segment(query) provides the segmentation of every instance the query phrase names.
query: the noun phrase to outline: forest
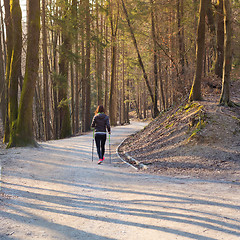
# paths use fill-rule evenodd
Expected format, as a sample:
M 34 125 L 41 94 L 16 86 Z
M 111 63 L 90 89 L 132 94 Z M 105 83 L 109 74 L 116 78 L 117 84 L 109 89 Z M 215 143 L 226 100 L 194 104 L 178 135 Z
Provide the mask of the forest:
M 232 102 L 230 92 L 231 82 L 238 78 L 240 62 L 240 0 L 127 0 L 29 0 L 25 1 L 13 0 L 5 0 L 1 3 L 0 49 L 0 135 L 3 141 L 8 147 L 32 145 L 36 147 L 36 141 L 64 138 L 82 133 L 90 130 L 91 120 L 98 105 L 104 105 L 110 117 L 111 125 L 124 124 L 130 122 L 130 113 L 136 115 L 139 119 L 156 117 L 163 112 L 187 99 L 191 101 L 203 99 L 201 87 L 203 81 L 215 88 L 216 83 L 220 85 L 219 104 L 233 106 L 237 103 Z M 25 5 L 27 10 L 25 18 L 23 9 Z

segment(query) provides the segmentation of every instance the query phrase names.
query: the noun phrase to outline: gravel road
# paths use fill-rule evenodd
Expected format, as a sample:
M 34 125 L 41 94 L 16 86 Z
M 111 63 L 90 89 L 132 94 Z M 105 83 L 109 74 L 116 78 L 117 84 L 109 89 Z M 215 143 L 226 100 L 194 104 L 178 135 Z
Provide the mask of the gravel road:
M 61 140 L 41 143 L 39 148 L 23 148 L 4 150 L 0 153 L 0 157 L 2 164 L 2 173 L 0 197 L 0 239 L 7 240 L 50 239 L 70 240 L 68 239 L 99 240 L 107 239 L 142 240 L 167 240 L 176 239 L 231 240 L 240 239 L 240 187 L 238 182 L 205 181 L 186 177 L 178 178 L 164 177 L 138 172 L 119 160 L 115 153 L 116 146 L 128 135 L 144 127 L 145 123 L 132 123 L 131 125 L 112 128 L 111 147 L 112 163 L 109 162 L 109 152 L 107 147 L 106 161 L 101 165 L 97 165 L 97 156 L 95 147 L 94 162 L 91 161 L 91 151 L 92 137 L 91 133 L 77 137 Z

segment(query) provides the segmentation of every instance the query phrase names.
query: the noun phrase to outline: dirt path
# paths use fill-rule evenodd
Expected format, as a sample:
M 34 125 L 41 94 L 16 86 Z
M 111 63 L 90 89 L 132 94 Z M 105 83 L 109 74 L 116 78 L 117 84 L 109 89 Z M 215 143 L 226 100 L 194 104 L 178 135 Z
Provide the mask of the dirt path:
M 240 187 L 238 183 L 230 182 L 210 182 L 187 178 L 171 178 L 145 174 L 136 171 L 119 160 L 114 153 L 117 145 L 127 135 L 143 127 L 144 124 L 139 123 L 132 125 L 114 128 L 112 136 L 112 165 L 107 154 L 104 165 L 97 165 L 96 153 L 94 163 L 91 162 L 91 146 L 92 134 L 58 141 L 53 141 L 41 144 L 41 148 L 37 149 L 28 148 L 5 150 L 0 154 L 0 158 L 2 162 L 2 176 L 0 198 L 0 239 L 67 239 L 122 239 L 126 240 L 180 239 L 229 240 L 240 239 Z

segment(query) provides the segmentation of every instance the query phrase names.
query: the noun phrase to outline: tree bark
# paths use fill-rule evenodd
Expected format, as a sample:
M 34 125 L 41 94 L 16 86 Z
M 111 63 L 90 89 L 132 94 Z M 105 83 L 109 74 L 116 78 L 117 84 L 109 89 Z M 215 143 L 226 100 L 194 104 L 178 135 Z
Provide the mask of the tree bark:
M 126 123 L 125 108 L 125 42 L 123 39 L 122 44 L 122 94 L 121 109 L 121 113 L 122 117 L 121 120 L 121 124 L 122 124 Z M 124 33 L 123 36 L 124 38 Z
M 73 0 L 72 3 L 73 7 L 73 11 L 74 29 L 74 41 L 75 53 L 77 57 L 75 64 L 75 132 L 78 133 L 79 131 L 79 103 L 80 99 L 79 90 L 79 68 L 80 66 L 78 56 L 79 56 L 79 52 L 78 47 L 79 49 L 78 38 L 78 17 L 78 13 L 77 0 Z
M 103 74 L 103 48 L 102 44 L 103 34 L 103 17 L 101 13 L 101 11 L 99 11 L 99 5 L 101 10 L 103 2 L 102 1 L 96 0 L 96 32 L 97 36 L 96 49 L 96 70 L 97 90 L 97 103 L 98 105 L 102 105 L 103 103 L 103 78 L 102 80 Z
M 108 91 L 109 87 L 108 72 L 108 64 L 109 66 L 108 61 L 109 63 L 108 54 L 109 56 L 108 51 L 109 53 L 108 48 L 107 46 L 105 49 L 105 95 L 104 102 L 105 110 L 108 111 L 109 102 Z M 107 42 L 108 40 L 108 25 L 106 22 L 105 31 L 105 36 Z
M 160 92 L 159 94 L 160 98 L 160 102 L 163 107 L 164 110 L 166 110 L 166 102 L 165 98 L 166 90 L 164 94 L 164 87 L 162 73 L 161 59 L 161 55 L 159 46 L 158 45 L 157 52 L 157 56 L 158 70 L 159 86 Z M 156 38 L 158 41 L 156 41 L 157 44 L 159 40 L 161 38 L 159 24 L 158 15 L 157 11 L 155 14 L 156 20 L 156 25 L 157 33 L 157 38 Z
M 232 64 L 232 27 L 231 4 L 231 0 L 223 0 L 223 4 L 224 22 L 224 54 L 223 71 L 222 76 L 223 74 L 222 81 L 222 89 L 220 99 L 220 104 L 222 105 L 231 106 L 232 104 L 230 100 L 230 76 Z
M 3 17 L 3 11 L 1 6 L 0 10 L 1 16 L 1 27 L 2 35 L 2 39 L 3 47 L 2 45 L 4 54 L 4 61 L 5 59 L 4 63 L 4 67 L 6 70 L 6 57 L 7 59 L 6 52 L 6 44 L 5 44 L 6 42 L 5 37 L 6 39 L 5 34 L 5 29 Z
M 58 139 L 59 137 L 59 118 L 58 103 L 57 82 L 53 74 L 52 75 L 51 79 L 52 77 L 53 95 L 53 131 L 54 139 Z M 57 44 L 58 34 L 55 32 L 52 33 L 53 47 L 53 70 L 56 76 L 57 70 Z
M 217 46 L 216 53 L 215 70 L 215 74 L 220 78 L 222 78 L 223 69 L 224 53 L 224 23 L 223 4 L 223 0 L 219 0 L 218 2 L 216 14 L 217 18 Z
M 116 63 L 117 55 L 117 33 L 118 29 L 119 11 L 119 3 L 117 7 L 117 12 L 115 15 L 113 12 L 113 4 L 110 0 L 109 9 L 110 14 L 111 34 L 111 71 L 110 82 L 109 111 L 110 121 L 112 126 L 116 126 L 117 124 L 117 100 L 116 102 L 117 96 L 117 92 L 116 73 L 116 67 L 117 61 Z
M 2 38 L 2 27 L 1 25 L 0 36 L 0 102 L 1 116 L 3 125 L 4 127 L 5 117 L 5 111 L 6 107 L 5 100 L 5 80 L 4 59 L 3 51 Z M 2 10 L 1 12 L 1 17 L 2 15 Z
M 60 51 L 59 68 L 60 80 L 61 82 L 59 88 L 59 101 L 60 121 L 60 138 L 65 138 L 71 136 L 71 127 L 70 112 L 67 92 L 68 94 L 68 75 L 69 61 L 70 43 L 70 39 L 68 29 L 65 27 L 67 24 L 68 19 L 66 19 L 67 15 L 66 14 L 68 6 L 68 0 L 65 0 L 65 4 L 63 13 L 64 17 L 63 21 L 62 30 L 61 35 L 62 33 L 62 43 Z
M 10 0 L 4 0 L 5 12 L 5 18 L 6 32 L 7 52 L 6 58 L 6 62 L 5 81 L 6 79 L 5 88 L 5 92 L 6 102 L 5 100 L 6 108 L 5 120 L 4 133 L 4 137 L 3 142 L 8 144 L 9 140 L 10 131 L 9 124 L 8 103 L 9 99 L 8 98 L 8 89 L 10 72 L 10 68 L 12 55 L 13 45 L 13 25 L 11 16 L 10 11 Z
M 46 4 L 45 0 L 42 0 L 42 38 L 43 62 L 43 84 L 44 100 L 43 98 L 44 104 L 44 131 L 45 139 L 46 141 L 50 139 L 50 121 L 49 102 L 49 90 L 48 71 L 48 65 L 47 46 L 47 42 L 46 23 L 46 12 L 45 7 L 46 9 Z
M 112 35 L 112 44 L 111 55 L 112 53 L 111 62 L 111 70 L 110 87 L 110 91 L 109 108 L 109 112 L 111 124 L 112 126 L 116 126 L 117 124 L 117 103 L 116 98 L 117 100 L 116 83 L 116 57 L 117 51 L 116 40 L 116 36 Z
M 208 70 L 212 69 L 214 61 L 215 61 L 216 49 L 216 33 L 215 24 L 214 13 L 212 5 L 211 0 L 207 0 L 207 9 L 206 13 L 208 21 L 209 30 L 210 34 L 210 42 L 208 58 Z
M 13 47 L 11 55 L 11 59 L 9 75 L 9 79 L 7 79 L 8 83 L 8 112 L 9 120 L 10 134 L 11 134 L 14 122 L 16 121 L 18 113 L 18 81 L 20 80 L 21 66 L 22 41 L 22 32 L 21 19 L 22 17 L 20 5 L 18 0 L 13 0 L 12 2 L 11 0 L 10 12 L 10 16 L 12 19 L 12 29 L 13 43 Z
M 153 51 L 153 63 L 154 81 L 154 109 L 158 109 L 157 103 L 158 97 L 158 72 L 157 55 L 157 45 L 155 23 L 154 6 L 153 0 L 150 0 L 151 4 L 151 26 L 154 50 Z M 155 111 L 154 114 L 155 116 Z
M 90 130 L 91 122 L 91 82 L 90 75 L 91 67 L 90 69 L 91 63 L 91 58 L 90 60 L 91 50 L 91 37 L 90 26 L 91 22 L 90 13 L 90 5 L 89 0 L 85 0 L 86 2 L 85 8 L 86 14 L 86 60 L 86 95 L 85 122 L 85 131 L 86 131 Z
M 185 71 L 185 64 L 184 41 L 184 36 L 183 31 L 184 27 L 182 23 L 183 15 L 183 10 L 182 12 L 183 6 L 183 1 L 177 0 L 177 13 L 178 31 L 178 44 L 179 52 L 180 62 L 179 60 L 181 67 L 181 75 L 183 75 Z M 182 84 L 183 83 L 179 82 L 179 87 L 183 88 Z
M 86 69 L 86 56 L 85 49 L 86 27 L 85 29 L 86 23 L 86 10 L 85 12 L 86 6 L 86 1 L 81 1 L 80 4 L 80 15 L 82 15 L 82 20 L 80 23 L 80 28 L 81 50 L 81 78 L 80 82 L 81 86 L 81 123 L 81 131 L 84 132 L 85 132 L 85 122 L 86 116 L 85 118 L 86 112 Z
M 196 100 L 200 100 L 202 99 L 201 92 L 201 82 L 203 63 L 204 52 L 205 40 L 205 19 L 207 3 L 207 0 L 201 0 L 200 3 L 199 17 L 197 35 L 196 57 L 196 69 L 194 79 L 189 97 L 190 102 L 191 101 Z

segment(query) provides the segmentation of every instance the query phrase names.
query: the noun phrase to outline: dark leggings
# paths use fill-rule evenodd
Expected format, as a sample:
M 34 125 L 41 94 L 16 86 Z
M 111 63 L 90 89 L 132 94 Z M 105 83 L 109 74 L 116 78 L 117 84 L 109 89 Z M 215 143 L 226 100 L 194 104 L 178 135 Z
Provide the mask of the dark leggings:
M 105 151 L 105 150 L 106 134 L 95 134 L 95 139 L 96 143 L 97 151 L 99 158 L 99 159 L 103 159 Z

